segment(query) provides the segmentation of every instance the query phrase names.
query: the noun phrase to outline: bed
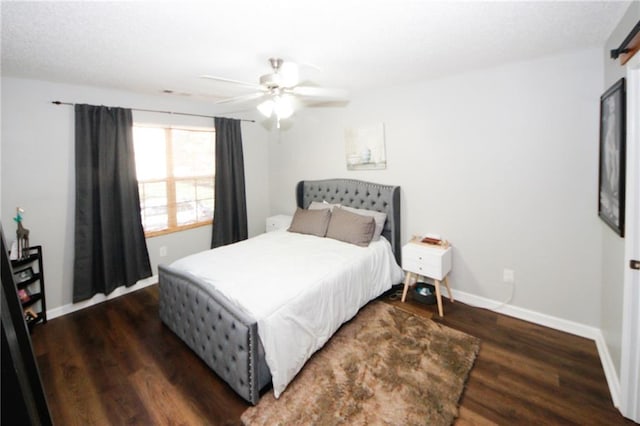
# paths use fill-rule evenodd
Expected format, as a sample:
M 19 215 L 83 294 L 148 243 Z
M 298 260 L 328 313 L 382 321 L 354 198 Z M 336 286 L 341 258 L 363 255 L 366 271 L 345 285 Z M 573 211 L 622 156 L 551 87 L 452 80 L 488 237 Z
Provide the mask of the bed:
M 222 270 L 201 274 L 183 266 L 197 265 L 214 258 L 211 250 L 178 261 L 169 266 L 159 265 L 159 311 L 161 320 L 197 354 L 200 358 L 240 396 L 252 404 L 257 404 L 262 389 L 273 383 L 276 396 L 283 390 L 280 370 L 276 368 L 273 375 L 267 364 L 276 365 L 273 346 L 283 345 L 272 340 L 290 332 L 266 334 L 266 321 L 276 325 L 292 317 L 284 309 L 293 309 L 295 304 L 284 306 L 282 313 L 255 316 L 255 311 L 239 306 L 229 288 L 211 286 L 216 279 L 215 273 L 225 276 Z M 372 250 L 383 244 L 391 247 L 391 261 L 397 269 L 390 272 L 388 282 L 378 285 L 363 299 L 346 306 L 338 324 L 327 331 L 332 334 L 341 323 L 351 318 L 363 304 L 402 280 L 402 273 L 398 274 L 401 250 L 400 241 L 400 187 L 346 179 L 300 181 L 296 188 L 296 200 L 298 208 L 307 208 L 312 202 L 329 203 L 387 213 L 387 219 L 382 230 L 383 241 L 371 245 Z M 260 250 L 268 239 L 280 241 L 282 245 L 291 244 L 291 237 L 306 245 L 308 239 L 317 237 L 285 235 L 294 233 L 283 232 L 279 235 L 262 235 L 238 244 Z M 264 281 L 272 280 L 277 274 L 263 274 Z M 347 281 L 351 287 L 355 281 L 353 274 Z M 270 355 L 268 361 L 263 339 Z M 233 253 L 236 247 L 226 249 Z M 277 293 L 281 299 L 288 296 Z M 319 348 L 311 347 L 311 353 Z M 260 286 L 255 286 L 256 291 L 261 290 Z M 252 270 L 247 266 L 245 273 Z M 335 244 L 329 241 L 321 244 Z

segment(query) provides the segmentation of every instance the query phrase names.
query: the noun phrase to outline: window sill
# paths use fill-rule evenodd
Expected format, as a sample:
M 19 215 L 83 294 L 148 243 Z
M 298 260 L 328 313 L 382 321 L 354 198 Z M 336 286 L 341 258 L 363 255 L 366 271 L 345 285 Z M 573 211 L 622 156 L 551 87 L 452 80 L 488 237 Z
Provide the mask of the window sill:
M 183 231 L 207 226 L 211 226 L 213 222 L 212 220 L 205 222 L 200 222 L 192 224 L 176 227 L 154 231 L 145 232 L 145 238 L 151 238 L 165 235 L 169 234 Z

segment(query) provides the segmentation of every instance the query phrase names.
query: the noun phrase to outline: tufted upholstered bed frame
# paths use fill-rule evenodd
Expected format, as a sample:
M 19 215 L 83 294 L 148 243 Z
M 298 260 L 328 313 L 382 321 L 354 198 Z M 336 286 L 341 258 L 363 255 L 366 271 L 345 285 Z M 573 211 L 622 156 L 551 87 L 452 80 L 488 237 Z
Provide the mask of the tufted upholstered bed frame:
M 217 290 L 187 274 L 175 270 L 168 266 L 159 265 L 159 312 L 161 320 L 176 334 L 241 397 L 254 405 L 258 402 L 261 390 L 271 382 L 271 376 L 265 360 L 264 350 L 258 336 L 256 321 L 231 303 Z M 296 189 L 296 200 L 299 207 L 306 208 L 313 201 L 337 203 L 347 206 L 385 212 L 388 217 L 382 235 L 391 243 L 396 259 L 400 265 L 400 190 L 398 186 L 381 185 L 362 181 L 345 179 L 324 180 L 299 182 Z

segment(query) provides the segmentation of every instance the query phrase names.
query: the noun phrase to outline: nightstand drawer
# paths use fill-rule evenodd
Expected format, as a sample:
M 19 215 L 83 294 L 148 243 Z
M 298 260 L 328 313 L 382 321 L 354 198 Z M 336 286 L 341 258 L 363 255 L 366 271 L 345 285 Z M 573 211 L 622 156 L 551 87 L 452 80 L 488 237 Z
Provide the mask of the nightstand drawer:
M 407 271 L 413 272 L 423 276 L 425 276 L 436 279 L 441 279 L 445 275 L 443 272 L 442 266 L 440 263 L 436 264 L 430 264 L 413 260 L 409 260 L 403 259 L 403 269 Z
M 424 245 L 409 243 L 404 246 L 402 250 L 402 266 L 404 270 L 439 280 L 446 276 L 451 269 L 451 248 L 444 249 L 439 247 L 431 247 Z
M 407 261 L 419 263 L 425 265 L 437 265 L 442 263 L 442 258 L 444 251 L 440 250 L 436 251 L 428 250 L 416 250 L 410 247 L 405 247 L 402 252 L 402 256 L 403 262 Z

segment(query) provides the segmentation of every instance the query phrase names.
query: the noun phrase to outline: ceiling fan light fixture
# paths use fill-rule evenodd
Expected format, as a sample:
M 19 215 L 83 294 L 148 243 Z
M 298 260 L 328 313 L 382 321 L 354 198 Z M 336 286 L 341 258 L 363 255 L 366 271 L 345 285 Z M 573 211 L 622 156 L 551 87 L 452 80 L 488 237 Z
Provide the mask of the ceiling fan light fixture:
M 281 119 L 285 119 L 290 117 L 293 113 L 293 107 L 291 101 L 287 97 L 283 97 L 277 96 L 274 101 L 274 109 L 277 116 Z
M 291 117 L 294 111 L 293 106 L 289 98 L 277 95 L 272 98 L 274 99 L 269 99 L 259 104 L 257 108 L 261 114 L 268 118 L 274 114 L 279 119 L 285 119 Z
M 269 99 L 257 105 L 257 107 L 258 111 L 264 116 L 268 118 L 271 117 L 272 113 L 273 113 L 275 104 L 273 100 Z

